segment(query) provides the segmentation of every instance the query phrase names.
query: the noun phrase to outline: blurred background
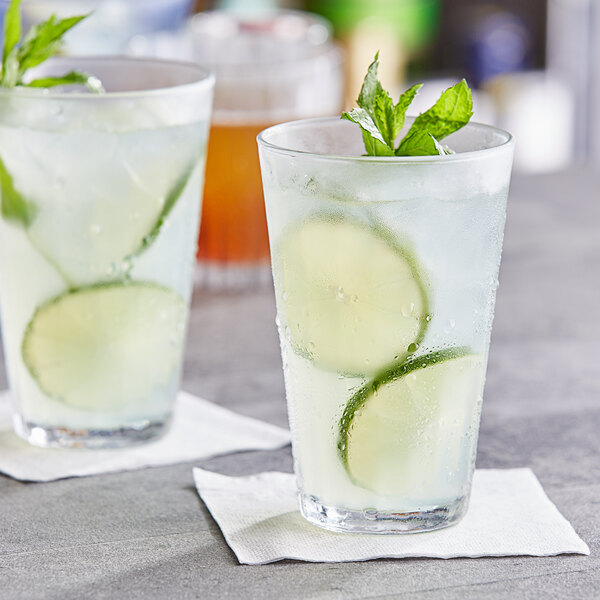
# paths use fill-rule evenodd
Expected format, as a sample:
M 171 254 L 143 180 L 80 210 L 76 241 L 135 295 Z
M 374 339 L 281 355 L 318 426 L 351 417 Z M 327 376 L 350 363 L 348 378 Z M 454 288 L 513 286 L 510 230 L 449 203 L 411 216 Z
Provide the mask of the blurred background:
M 138 39 L 161 30 L 185 31 L 189 15 L 197 12 L 220 10 L 233 11 L 247 19 L 260 19 L 276 10 L 309 11 L 326 19 L 331 28 L 330 33 L 344 51 L 344 107 L 350 106 L 358 92 L 365 70 L 377 49 L 381 51 L 381 77 L 385 86 L 396 94 L 414 81 L 428 81 L 414 110 L 420 110 L 446 86 L 463 76 L 476 91 L 476 119 L 510 129 L 518 139 L 515 170 L 527 172 L 555 171 L 574 161 L 600 164 L 600 105 L 600 3 L 596 0 L 388 0 L 22 0 L 26 20 L 37 21 L 53 12 L 70 14 L 94 11 L 93 21 L 74 32 L 68 49 L 74 53 L 110 53 L 131 51 L 131 39 L 138 36 L 133 52 L 184 56 L 191 53 L 188 39 L 186 48 L 165 44 L 157 51 L 156 42 Z M 0 0 L 0 19 L 8 1 Z M 195 59 L 202 60 L 206 54 L 204 49 Z
M 198 256 L 198 283 L 207 287 L 244 289 L 269 280 L 269 251 L 255 138 L 260 130 L 272 124 L 298 118 L 337 114 L 353 105 L 368 65 L 380 50 L 380 78 L 395 98 L 413 82 L 426 83 L 408 113 L 416 114 L 429 107 L 445 89 L 464 76 L 474 91 L 474 120 L 508 129 L 517 139 L 514 168 L 516 173 L 548 173 L 562 170 L 575 163 L 600 165 L 600 0 L 28 0 L 23 0 L 22 9 L 26 26 L 56 13 L 62 16 L 94 12 L 67 40 L 66 54 L 110 54 L 121 53 L 196 61 L 214 70 L 217 80 Z M 0 0 L 0 19 L 9 1 Z
M 329 19 L 336 40 L 342 45 L 345 58 L 345 106 L 351 105 L 358 92 L 366 68 L 377 50 L 381 51 L 381 76 L 384 84 L 397 95 L 413 81 L 426 81 L 416 111 L 426 108 L 445 87 L 463 76 L 476 91 L 476 119 L 503 127 L 511 131 L 518 140 L 514 170 L 522 172 L 546 172 L 562 169 L 574 161 L 600 163 L 600 3 L 596 0 L 336 0 L 205 0 L 197 2 L 195 10 L 222 8 L 250 12 L 281 8 L 309 11 Z

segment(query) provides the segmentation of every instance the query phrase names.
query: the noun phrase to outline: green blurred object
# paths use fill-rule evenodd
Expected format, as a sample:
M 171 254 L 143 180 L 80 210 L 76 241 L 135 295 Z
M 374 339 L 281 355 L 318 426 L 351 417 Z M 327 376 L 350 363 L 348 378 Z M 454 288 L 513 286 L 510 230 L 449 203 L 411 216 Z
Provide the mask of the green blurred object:
M 431 38 L 434 34 L 438 25 L 441 8 L 441 0 L 307 0 L 307 9 L 323 16 L 332 22 L 336 35 L 344 35 L 351 32 L 357 25 L 367 19 L 375 17 L 383 20 L 396 31 L 406 50 L 412 52 L 421 49 Z

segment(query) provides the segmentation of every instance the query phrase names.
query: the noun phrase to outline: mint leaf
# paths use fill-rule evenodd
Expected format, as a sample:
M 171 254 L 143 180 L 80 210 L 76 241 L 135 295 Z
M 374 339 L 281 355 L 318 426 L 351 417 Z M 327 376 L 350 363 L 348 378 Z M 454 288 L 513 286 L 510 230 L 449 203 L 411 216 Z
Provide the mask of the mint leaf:
M 361 126 L 363 139 L 367 155 L 380 156 L 393 156 L 395 140 L 402 126 L 398 127 L 398 116 L 391 98 L 378 80 L 379 52 L 376 52 L 373 62 L 369 66 L 357 100 L 359 108 L 342 114 L 342 118 L 349 120 Z
M 426 130 L 438 140 L 442 139 L 466 125 L 472 116 L 473 107 L 471 93 L 464 79 L 454 86 L 444 91 L 436 103 L 429 109 L 416 118 L 411 127 L 409 134 L 415 131 Z
M 2 77 L 0 81 L 0 85 L 10 88 L 16 86 L 19 80 L 19 63 L 17 53 L 17 48 L 14 48 L 8 56 L 7 56 L 3 66 Z
M 373 119 L 387 146 L 393 151 L 394 142 L 397 135 L 396 128 L 396 115 L 392 99 L 384 90 L 376 97 L 373 109 Z
M 409 106 L 417 95 L 423 84 L 416 84 L 401 94 L 398 102 L 395 106 L 394 109 L 396 117 L 396 131 L 394 136 L 394 140 L 399 134 L 405 122 L 406 112 Z
M 398 103 L 394 105 L 390 96 L 382 89 L 380 93 L 376 96 L 373 112 L 374 120 L 385 141 L 389 148 L 393 150 L 395 141 L 404 125 L 406 112 L 407 109 L 414 99 L 423 84 L 415 84 L 400 96 Z
M 70 17 L 59 20 L 54 14 L 46 21 L 38 24 L 32 27 L 26 35 L 19 50 L 19 69 L 21 76 L 30 68 L 37 66 L 52 56 L 59 50 L 64 34 L 88 16 L 89 15 Z
M 6 62 L 9 56 L 19 41 L 21 36 L 21 28 L 20 5 L 21 0 L 14 0 L 7 9 L 4 18 L 4 36 L 2 66 L 2 75 L 3 79 L 6 71 Z
M 99 79 L 85 72 L 73 71 L 63 76 L 42 78 L 33 80 L 26 84 L 23 84 L 27 87 L 42 88 L 48 88 L 63 85 L 76 85 L 74 84 L 84 85 L 89 91 L 96 92 L 102 92 L 104 89 Z
M 39 65 L 59 51 L 61 46 L 64 34 L 79 23 L 89 15 L 76 16 L 59 19 L 53 14 L 49 19 L 30 28 L 19 46 L 21 35 L 20 0 L 11 0 L 5 15 L 4 41 L 2 52 L 2 57 L 0 79 L 0 86 L 9 88 L 24 85 L 23 78 L 28 70 Z M 52 77 L 35 80 L 35 83 L 28 83 L 28 87 L 48 87 L 64 84 L 84 84 L 92 91 L 103 91 L 99 81 L 88 76 L 85 80 L 79 76 L 70 73 L 62 77 Z M 49 85 L 41 86 L 44 81 Z
M 369 134 L 363 130 L 362 132 L 363 140 L 367 154 L 371 156 L 394 156 L 394 151 L 386 144 L 373 137 Z
M 2 216 L 7 220 L 12 220 L 20 222 L 26 227 L 32 222 L 35 217 L 37 210 L 34 204 L 25 199 L 17 190 L 14 185 L 12 177 L 6 168 L 4 163 L 0 157 L 0 189 L 1 211 Z
M 445 155 L 446 152 L 442 145 L 428 131 L 420 130 L 416 130 L 406 135 L 401 142 L 395 153 L 396 156 L 417 156 L 440 155 Z
M 392 98 L 383 88 L 378 79 L 378 52 L 369 67 L 358 98 L 357 103 L 360 108 L 342 115 L 342 117 L 357 123 L 363 128 L 363 138 L 368 155 L 393 155 L 395 141 L 404 124 L 406 110 L 416 95 L 422 84 L 414 85 L 400 96 L 398 103 L 394 104 Z M 364 111 L 358 114 L 354 111 Z M 371 120 L 365 117 L 365 112 Z
M 383 88 L 377 77 L 379 52 L 367 71 L 357 102 L 359 107 L 342 114 L 342 118 L 352 121 L 361 127 L 365 148 L 368 155 L 399 156 L 407 156 L 444 155 L 453 153 L 450 149 L 441 145 L 439 141 L 467 124 L 473 113 L 471 92 L 465 80 L 446 90 L 432 107 L 417 117 L 406 135 L 394 152 L 395 141 L 404 125 L 407 110 L 423 84 L 416 84 L 402 94 L 395 105 L 390 96 Z
M 351 111 L 342 113 L 342 119 L 348 120 L 357 124 L 361 127 L 366 150 L 368 155 L 376 155 L 393 156 L 393 151 L 386 143 L 373 119 L 365 109 L 361 108 L 356 108 Z
M 368 155 L 393 155 L 393 144 L 394 138 L 389 138 L 391 116 L 387 113 L 393 110 L 389 96 L 383 89 L 378 79 L 377 73 L 378 69 L 378 52 L 369 67 L 357 101 L 359 108 L 343 113 L 342 118 L 349 120 L 361 126 L 364 144 Z
M 375 104 L 376 97 L 379 96 L 383 89 L 378 79 L 378 60 L 379 52 L 377 52 L 373 61 L 368 68 L 357 102 L 358 106 L 368 112 L 372 115 L 373 108 Z

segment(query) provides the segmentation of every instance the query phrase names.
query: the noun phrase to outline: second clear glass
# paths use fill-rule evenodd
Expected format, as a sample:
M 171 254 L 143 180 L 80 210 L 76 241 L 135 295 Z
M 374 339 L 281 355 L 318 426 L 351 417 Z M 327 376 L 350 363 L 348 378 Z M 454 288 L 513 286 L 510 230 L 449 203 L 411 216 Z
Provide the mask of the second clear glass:
M 446 157 L 370 157 L 365 154 L 359 127 L 336 118 L 293 122 L 265 130 L 258 138 L 267 212 L 287 400 L 301 510 L 307 520 L 331 530 L 388 534 L 435 529 L 456 523 L 466 511 L 474 462 L 502 242 L 513 148 L 511 135 L 488 126 L 471 124 L 445 140 L 457 153 Z
M 95 94 L 73 89 L 0 89 L 0 196 L 3 205 L 0 223 L 0 299 L 5 357 L 18 434 L 38 446 L 110 447 L 134 444 L 160 435 L 168 426 L 180 380 L 198 228 L 202 184 L 214 78 L 196 65 L 146 60 L 100 59 L 54 59 L 44 64 L 38 74 L 59 75 L 77 69 L 92 73 L 102 81 L 107 93 Z

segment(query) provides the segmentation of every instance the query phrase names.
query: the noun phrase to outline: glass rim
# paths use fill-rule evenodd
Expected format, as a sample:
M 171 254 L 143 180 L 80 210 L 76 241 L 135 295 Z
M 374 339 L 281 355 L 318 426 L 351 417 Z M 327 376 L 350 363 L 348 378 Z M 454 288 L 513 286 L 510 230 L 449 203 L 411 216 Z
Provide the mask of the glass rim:
M 312 54 L 290 58 L 286 58 L 275 56 L 271 57 L 267 60 L 258 63 L 250 59 L 236 62 L 228 62 L 206 61 L 206 64 L 218 72 L 220 77 L 234 75 L 234 76 L 241 72 L 245 72 L 249 69 L 261 70 L 276 69 L 285 74 L 290 69 L 296 68 L 300 66 L 311 65 L 321 60 L 326 59 L 330 61 L 329 65 L 334 69 L 338 68 L 344 64 L 344 52 L 340 46 L 334 41 L 329 41 L 321 45 L 313 48 L 315 52 Z
M 105 63 L 114 62 L 153 65 L 161 67 L 183 67 L 197 74 L 197 78 L 184 83 L 138 90 L 95 93 L 87 91 L 58 91 L 54 88 L 33 88 L 22 86 L 11 88 L 0 87 L 0 97 L 16 95 L 21 98 L 33 99 L 78 100 L 89 100 L 98 101 L 120 99 L 132 99 L 173 94 L 188 91 L 195 88 L 204 89 L 209 89 L 214 86 L 215 76 L 211 70 L 191 61 L 183 61 L 155 58 L 137 57 L 125 55 L 81 55 L 75 56 L 57 56 L 50 58 L 48 62 L 69 64 L 78 63 L 83 67 L 95 63 Z
M 274 143 L 268 140 L 267 136 L 281 130 L 297 128 L 311 124 L 315 126 L 336 121 L 343 122 L 342 117 L 319 117 L 313 118 L 296 120 L 278 124 L 267 128 L 260 132 L 256 138 L 259 146 L 267 150 L 292 157 L 298 157 L 340 162 L 380 163 L 385 164 L 436 164 L 461 162 L 502 152 L 514 145 L 514 137 L 507 131 L 494 126 L 477 122 L 469 122 L 463 129 L 478 129 L 499 134 L 505 138 L 503 142 L 489 147 L 441 156 L 379 156 L 340 154 L 328 154 L 296 149 Z M 417 117 L 412 115 L 406 117 L 408 123 Z
M 319 25 L 328 31 L 328 37 L 319 43 L 306 45 L 315 52 L 290 58 L 278 55 L 270 56 L 268 60 L 257 61 L 251 58 L 237 61 L 214 60 L 205 62 L 218 70 L 226 73 L 240 71 L 252 67 L 259 69 L 276 68 L 286 69 L 296 65 L 309 64 L 323 58 L 329 58 L 334 66 L 338 66 L 344 62 L 344 55 L 341 47 L 331 36 L 331 26 L 325 18 L 315 13 L 290 9 L 274 9 L 258 15 L 255 21 L 260 22 L 285 16 L 299 17 L 308 22 L 311 21 L 313 25 Z M 222 9 L 214 9 L 196 13 L 189 18 L 185 28 L 193 40 L 202 33 L 200 29 L 203 21 L 207 21 L 218 15 L 225 15 L 239 23 L 253 21 L 244 17 L 244 15 Z

